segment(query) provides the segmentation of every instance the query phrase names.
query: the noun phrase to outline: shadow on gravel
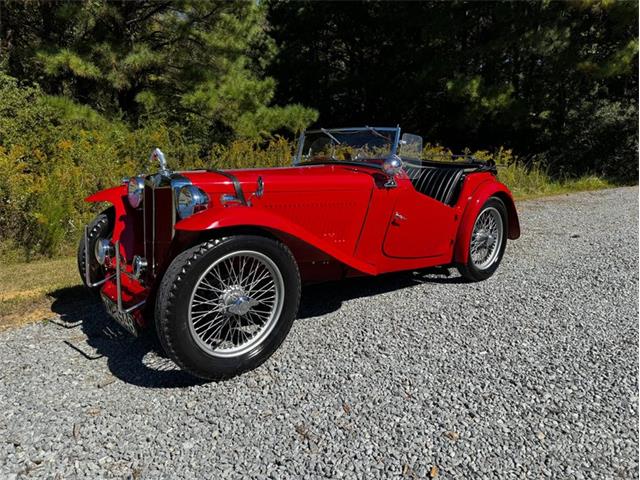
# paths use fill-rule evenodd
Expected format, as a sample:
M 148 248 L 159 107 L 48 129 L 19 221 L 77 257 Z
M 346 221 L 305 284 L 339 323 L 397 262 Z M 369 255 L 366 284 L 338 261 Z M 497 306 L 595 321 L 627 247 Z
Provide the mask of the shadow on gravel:
M 298 319 L 304 319 L 324 315 L 339 310 L 343 302 L 353 299 L 373 296 L 421 284 L 430 283 L 455 284 L 468 283 L 465 279 L 456 273 L 449 274 L 450 269 L 438 267 L 412 272 L 402 272 L 383 275 L 376 277 L 367 277 L 353 278 L 335 282 L 307 286 L 303 289 Z
M 111 375 L 124 382 L 146 388 L 181 388 L 205 383 L 182 371 L 163 353 L 153 330 L 136 338 L 125 331 L 107 315 L 99 298 L 82 287 L 78 286 L 57 290 L 50 295 L 54 298 L 51 310 L 60 316 L 51 322 L 61 328 L 81 330 L 85 336 L 71 335 L 64 342 L 79 355 L 83 356 L 88 362 L 105 357 Z M 344 301 L 356 298 L 372 296 L 425 283 L 464 283 L 460 276 L 448 276 L 445 269 L 430 269 L 411 273 L 405 272 L 377 277 L 357 278 L 332 283 L 309 286 L 303 290 L 298 320 L 322 315 L 338 310 Z
M 118 379 L 124 382 L 146 388 L 181 388 L 204 383 L 180 370 L 162 351 L 153 331 L 149 331 L 136 338 L 125 331 L 112 319 L 106 313 L 99 298 L 81 286 L 58 290 L 51 294 L 54 299 L 52 311 L 58 314 L 60 319 L 52 322 L 63 328 L 79 329 L 86 335 L 86 341 L 78 341 L 78 336 L 71 336 L 65 343 L 88 361 L 105 357 L 111 374 Z

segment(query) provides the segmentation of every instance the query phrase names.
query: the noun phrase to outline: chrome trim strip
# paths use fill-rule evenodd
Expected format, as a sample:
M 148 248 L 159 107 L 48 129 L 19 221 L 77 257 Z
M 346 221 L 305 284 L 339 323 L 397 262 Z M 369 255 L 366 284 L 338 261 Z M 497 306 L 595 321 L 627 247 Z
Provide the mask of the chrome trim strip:
M 121 287 L 121 277 L 120 279 L 121 272 L 121 268 L 120 261 L 121 263 L 120 251 L 119 246 L 120 248 L 120 242 L 116 241 L 115 245 L 116 255 L 116 279 L 117 301 L 117 306 L 119 312 L 123 310 L 122 304 Z
M 129 313 L 146 303 L 146 300 L 142 300 L 142 301 L 124 310 L 123 309 L 123 313 Z
M 120 242 L 116 241 L 115 245 L 116 269 L 116 273 L 107 276 L 103 279 L 97 282 L 92 283 L 90 280 L 90 274 L 89 261 L 90 259 L 88 246 L 88 226 L 85 226 L 84 232 L 85 250 L 85 273 L 84 271 L 86 285 L 91 288 L 99 286 L 103 284 L 114 277 L 116 277 L 117 308 L 120 313 L 129 313 L 146 303 L 146 299 L 126 309 L 123 308 L 122 299 L 121 275 L 122 273 L 121 269 Z M 130 276 L 126 270 L 124 273 Z
M 177 196 L 179 193 L 181 188 L 187 185 L 192 185 L 192 181 L 178 173 L 174 173 L 171 177 L 171 186 L 172 194 L 171 198 L 172 216 L 172 229 L 171 238 L 175 237 L 175 226 L 177 219 Z
M 232 182 L 235 192 L 235 196 L 240 202 L 242 206 L 248 206 L 245 195 L 244 194 L 241 185 L 236 176 L 228 172 L 221 170 L 213 169 L 212 169 L 206 171 L 216 173 L 226 177 Z
M 85 265 L 85 283 L 90 286 L 91 283 L 90 278 L 89 255 L 88 240 L 88 225 L 85 225 L 84 231 Z
M 143 231 L 143 249 L 144 257 L 147 258 L 147 248 L 146 241 L 147 237 L 146 220 L 146 201 L 145 203 L 143 199 L 142 211 Z M 145 180 L 145 187 L 143 192 L 143 196 L 147 197 L 146 196 L 147 183 Z
M 155 278 L 155 246 L 156 218 L 156 210 L 155 206 L 156 200 L 156 196 L 155 187 L 152 190 L 152 228 L 151 251 L 151 266 L 152 274 Z
M 115 276 L 113 274 L 105 277 L 105 278 L 97 282 L 91 282 L 90 275 L 90 257 L 88 245 L 88 226 L 85 225 L 84 232 L 85 258 L 85 270 L 84 274 L 85 278 L 85 283 L 89 288 L 93 288 L 99 286 L 103 284 Z

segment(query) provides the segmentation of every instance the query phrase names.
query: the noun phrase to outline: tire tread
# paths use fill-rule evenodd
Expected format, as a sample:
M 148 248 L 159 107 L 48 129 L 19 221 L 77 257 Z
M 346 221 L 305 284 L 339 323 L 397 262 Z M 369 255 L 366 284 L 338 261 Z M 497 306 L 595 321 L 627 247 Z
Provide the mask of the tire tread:
M 231 236 L 209 240 L 195 246 L 179 254 L 171 263 L 164 275 L 157 294 L 155 313 L 155 323 L 160 343 L 166 352 L 182 370 L 201 378 L 217 380 L 224 380 L 235 376 L 248 369 L 239 364 L 237 368 L 224 374 L 217 375 L 213 379 L 210 373 L 204 370 L 200 370 L 184 362 L 174 344 L 170 327 L 171 315 L 176 297 L 180 289 L 180 285 L 189 271 L 200 258 L 223 243 L 242 237 L 243 236 Z M 301 286 L 300 277 L 296 261 L 288 247 L 277 241 L 273 242 L 285 253 L 296 267 L 297 279 L 296 286 L 297 290 L 294 294 L 299 302 Z M 268 359 L 280 345 L 286 336 L 285 334 L 282 339 L 267 355 L 264 360 Z

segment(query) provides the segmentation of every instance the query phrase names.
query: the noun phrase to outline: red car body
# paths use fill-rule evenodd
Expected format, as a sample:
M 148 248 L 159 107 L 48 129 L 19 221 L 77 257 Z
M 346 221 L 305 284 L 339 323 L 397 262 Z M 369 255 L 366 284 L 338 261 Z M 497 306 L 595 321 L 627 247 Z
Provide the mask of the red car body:
M 155 239 L 154 267 L 150 273 L 154 278 L 159 276 L 176 254 L 211 233 L 223 235 L 232 231 L 260 231 L 279 239 L 291 249 L 299 266 L 302 280 L 307 283 L 335 280 L 348 276 L 372 275 L 466 262 L 473 224 L 480 208 L 489 197 L 496 196 L 502 198 L 509 211 L 508 239 L 517 239 L 521 232 L 511 191 L 490 172 L 475 173 L 466 177 L 455 206 L 445 205 L 416 191 L 405 172 L 398 176 L 396 189 L 385 188 L 383 174 L 371 167 L 333 164 L 229 171 L 237 178 L 244 192 L 252 192 L 259 176 L 263 178 L 265 190 L 261 197 L 252 199 L 251 206 L 223 206 L 219 199 L 224 194 L 234 195 L 233 181 L 219 173 L 203 171 L 180 172 L 206 193 L 213 202 L 207 209 L 171 226 L 172 215 L 169 209 L 162 215 L 156 214 L 156 220 L 166 223 L 166 237 Z M 140 212 L 127 205 L 127 186 L 123 185 L 98 192 L 87 198 L 87 202 L 107 202 L 115 206 L 116 220 L 112 240 L 120 242 L 122 258 L 129 260 L 145 252 Z M 145 300 L 153 292 L 153 278 L 144 285 L 125 275 L 123 279 L 123 300 L 125 307 Z M 101 287 L 104 294 L 116 302 L 116 280 L 111 278 Z M 141 327 L 145 325 L 144 315 L 137 315 Z
M 356 276 L 372 276 L 398 271 L 469 264 L 472 236 L 480 213 L 490 200 L 497 201 L 502 212 L 500 252 L 490 275 L 497 266 L 507 238 L 516 239 L 520 234 L 519 218 L 509 189 L 497 180 L 495 166 L 477 162 L 455 164 L 406 163 L 401 170 L 395 150 L 390 157 L 398 162 L 392 175 L 387 169 L 387 159 L 369 159 L 365 162 L 321 160 L 283 168 L 173 172 L 167 170 L 162 158 L 160 173 L 143 177 L 135 177 L 123 185 L 98 192 L 87 198 L 87 202 L 106 202 L 113 206 L 110 239 L 104 240 L 113 253 L 103 263 L 100 281 L 91 278 L 90 226 L 85 232 L 83 252 L 85 263 L 79 258 L 81 272 L 87 286 L 99 289 L 110 313 L 134 334 L 149 323 L 158 312 L 154 307 L 163 275 L 180 253 L 209 240 L 244 235 L 265 237 L 284 245 L 293 256 L 302 283 L 321 282 Z M 186 185 L 195 187 L 194 193 L 205 199 L 203 206 L 182 219 L 177 208 L 181 189 Z M 139 182 L 140 206 L 128 198 L 132 182 Z M 195 374 L 210 378 L 228 374 L 199 373 Z M 399 141 L 399 128 L 396 133 L 396 147 Z

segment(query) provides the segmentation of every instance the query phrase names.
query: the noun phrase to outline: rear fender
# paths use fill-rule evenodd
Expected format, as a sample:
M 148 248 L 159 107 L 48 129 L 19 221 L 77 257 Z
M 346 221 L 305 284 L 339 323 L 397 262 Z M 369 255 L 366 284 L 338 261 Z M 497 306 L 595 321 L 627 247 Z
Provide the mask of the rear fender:
M 293 222 L 275 213 L 257 208 L 239 206 L 235 207 L 214 208 L 192 216 L 175 224 L 176 231 L 193 232 L 199 232 L 220 229 L 227 229 L 235 227 L 248 228 L 259 228 L 267 231 L 279 238 L 292 237 L 311 246 L 351 268 L 369 275 L 375 275 L 377 271 L 376 267 L 355 257 Z
M 466 206 L 458 229 L 454 251 L 454 263 L 465 264 L 468 260 L 469 246 L 474 225 L 476 218 L 485 202 L 491 197 L 495 196 L 501 199 L 505 204 L 507 211 L 507 238 L 512 239 L 517 239 L 520 235 L 520 227 L 517 213 L 512 195 L 508 188 L 503 184 L 499 182 L 491 180 L 481 183 L 471 195 L 472 198 Z

